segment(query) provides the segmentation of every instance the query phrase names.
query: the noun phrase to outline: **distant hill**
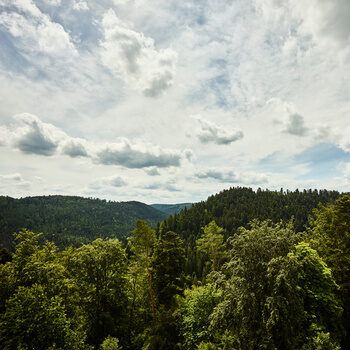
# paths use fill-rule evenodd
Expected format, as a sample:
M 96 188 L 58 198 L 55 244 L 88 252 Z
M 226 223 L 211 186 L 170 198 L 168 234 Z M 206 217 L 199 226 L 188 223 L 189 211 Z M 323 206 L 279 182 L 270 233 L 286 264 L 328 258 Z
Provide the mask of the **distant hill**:
M 282 191 L 259 190 L 255 191 L 251 188 L 241 187 L 237 187 L 226 190 L 211 196 L 205 201 L 193 204 L 192 207 L 172 215 L 163 222 L 163 229 L 176 231 L 184 238 L 190 238 L 191 240 L 198 235 L 202 227 L 209 223 L 210 221 L 215 220 L 218 225 L 224 228 L 229 235 L 234 233 L 241 226 L 246 227 L 252 219 L 257 219 L 264 220 L 269 219 L 275 222 L 282 220 L 286 221 L 294 217 L 296 231 L 303 231 L 312 212 L 317 207 L 319 203 L 323 204 L 332 203 L 340 196 L 340 192 L 324 190 Z
M 150 225 L 155 226 L 157 222 L 162 220 L 168 215 L 144 203 L 134 201 L 126 202 L 115 202 L 103 200 L 70 196 L 54 196 L 29 197 L 16 199 L 10 197 L 0 196 L 0 247 L 13 247 L 12 233 L 24 228 L 37 232 L 43 232 L 45 239 L 51 240 L 61 247 L 69 245 L 77 246 L 95 239 L 99 237 L 103 238 L 112 237 L 124 238 L 129 231 L 134 229 L 136 220 L 140 219 L 144 220 Z
M 168 215 L 173 215 L 174 213 L 178 213 L 186 207 L 188 209 L 192 207 L 193 203 L 180 203 L 178 204 L 151 204 L 152 207 Z

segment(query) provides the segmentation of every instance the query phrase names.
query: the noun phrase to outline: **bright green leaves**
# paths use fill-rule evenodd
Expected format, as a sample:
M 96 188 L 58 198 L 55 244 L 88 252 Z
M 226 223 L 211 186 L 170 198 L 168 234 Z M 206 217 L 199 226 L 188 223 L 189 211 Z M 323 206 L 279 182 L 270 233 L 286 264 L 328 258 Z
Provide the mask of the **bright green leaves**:
M 88 340 L 91 344 L 98 345 L 106 336 L 121 333 L 122 323 L 126 321 L 126 304 L 127 300 L 126 293 L 128 289 L 126 275 L 126 259 L 124 250 L 118 240 L 103 241 L 102 239 L 98 239 L 89 244 L 72 251 L 65 259 L 65 264 L 70 274 L 78 286 L 80 297 L 80 304 L 87 323 L 87 330 Z
M 203 341 L 204 342 L 212 340 L 213 336 L 209 329 L 210 323 L 210 316 L 217 305 L 221 300 L 222 296 L 221 290 L 216 290 L 211 284 L 201 287 L 197 287 L 186 291 L 185 299 L 184 299 L 180 308 L 180 316 L 181 332 L 184 339 L 184 349 L 189 349 L 187 350 L 195 349 L 197 345 Z
M 212 327 L 220 332 L 229 329 L 238 349 L 246 350 L 263 348 L 272 349 L 299 349 L 310 338 L 316 337 L 320 331 L 331 332 L 333 340 L 339 333 L 337 326 L 341 310 L 340 303 L 336 296 L 337 288 L 329 269 L 314 250 L 305 243 L 297 243 L 300 239 L 293 231 L 290 225 L 272 225 L 267 222 L 262 223 L 254 222 L 251 230 L 242 229 L 238 235 L 230 240 L 232 248 L 230 253 L 232 258 L 224 267 L 223 271 L 226 277 L 220 284 L 223 289 L 224 300 L 216 307 L 212 317 Z
M 66 350 L 73 349 L 82 349 L 86 348 L 81 337 L 74 333 L 70 327 L 70 323 L 65 314 L 65 310 L 60 297 L 48 297 L 41 286 L 34 284 L 31 288 L 20 287 L 14 295 L 7 301 L 6 308 L 6 312 L 0 317 L 0 342 L 4 347 L 4 349 L 16 349 L 22 347 L 39 350 L 45 350 L 53 345 Z
M 211 221 L 210 223 L 203 228 L 204 234 L 197 240 L 196 244 L 198 250 L 203 252 L 208 253 L 212 256 L 213 271 L 217 271 L 217 264 L 218 260 L 222 257 L 222 254 L 224 250 L 224 239 L 223 234 L 224 230 L 215 223 L 215 221 Z

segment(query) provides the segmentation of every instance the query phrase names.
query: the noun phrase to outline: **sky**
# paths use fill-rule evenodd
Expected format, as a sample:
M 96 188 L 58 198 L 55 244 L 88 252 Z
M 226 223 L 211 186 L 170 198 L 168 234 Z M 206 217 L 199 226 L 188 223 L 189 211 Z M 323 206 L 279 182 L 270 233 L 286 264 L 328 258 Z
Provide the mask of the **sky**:
M 348 192 L 350 186 L 350 0 L 184 0 L 0 0 L 0 194 L 15 197 L 56 194 L 101 198 L 119 201 L 136 200 L 148 203 L 196 202 L 229 187 L 240 186 L 275 190 L 284 189 L 331 189 Z

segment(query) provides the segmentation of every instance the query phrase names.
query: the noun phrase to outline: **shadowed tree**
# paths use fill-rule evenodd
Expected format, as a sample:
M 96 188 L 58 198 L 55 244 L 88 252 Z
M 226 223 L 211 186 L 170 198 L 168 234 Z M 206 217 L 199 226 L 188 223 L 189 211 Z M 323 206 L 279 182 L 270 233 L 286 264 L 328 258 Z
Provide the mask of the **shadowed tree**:
M 176 233 L 171 231 L 169 231 L 161 235 L 161 238 L 157 241 L 152 258 L 152 269 L 154 273 L 154 286 L 158 302 L 166 307 L 170 307 L 174 295 L 183 293 L 183 287 L 181 281 L 181 274 L 182 274 L 185 261 L 185 254 L 182 241 Z

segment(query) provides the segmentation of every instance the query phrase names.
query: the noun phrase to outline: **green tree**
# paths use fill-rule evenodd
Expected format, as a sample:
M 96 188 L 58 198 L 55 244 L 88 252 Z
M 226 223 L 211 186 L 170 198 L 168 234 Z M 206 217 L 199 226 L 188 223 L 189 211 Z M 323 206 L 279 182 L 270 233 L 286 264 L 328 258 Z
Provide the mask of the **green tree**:
M 113 240 L 105 241 L 98 239 L 89 244 L 74 250 L 68 250 L 63 257 L 64 263 L 77 284 L 80 295 L 80 303 L 87 321 L 87 330 L 88 342 L 96 346 L 102 342 L 108 335 L 115 336 L 122 338 L 127 331 L 127 292 L 128 288 L 126 276 L 126 259 L 124 250 L 121 244 L 117 239 Z
M 73 349 L 86 349 L 82 334 L 76 333 L 71 329 L 69 320 L 67 319 L 61 298 L 57 297 L 48 297 L 41 286 L 37 285 L 30 287 L 19 287 L 17 291 L 6 303 L 6 312 L 0 316 L 0 341 L 3 349 L 14 350 L 22 348 L 41 350 L 45 350 L 51 347 L 55 347 L 66 350 Z
M 210 316 L 217 305 L 221 300 L 222 294 L 220 290 L 216 290 L 212 285 L 209 284 L 202 287 L 194 287 L 193 289 L 185 291 L 185 298 L 182 302 L 179 310 L 180 318 L 180 323 L 181 333 L 184 340 L 183 347 L 188 350 L 195 349 L 200 342 L 205 342 L 213 340 L 213 334 L 209 331 L 210 321 Z
M 175 232 L 169 231 L 161 235 L 155 246 L 151 264 L 154 276 L 154 285 L 158 303 L 168 307 L 171 305 L 174 295 L 183 293 L 183 283 L 181 280 L 181 274 L 182 274 L 185 261 L 185 252 L 183 246 L 183 242 Z
M 311 227 L 309 231 L 309 239 L 310 243 L 319 253 L 331 269 L 335 279 L 340 288 L 340 293 L 344 306 L 343 322 L 346 333 L 346 338 L 343 344 L 343 349 L 350 349 L 350 195 L 344 195 L 336 201 L 336 205 L 322 206 L 315 213 L 315 218 L 311 220 Z
M 330 270 L 315 251 L 305 243 L 298 243 L 300 236 L 295 234 L 291 224 L 285 226 L 254 222 L 251 230 L 242 229 L 230 242 L 232 246 L 231 259 L 225 266 L 224 271 L 226 277 L 220 282 L 223 289 L 224 300 L 217 306 L 212 316 L 212 330 L 230 330 L 232 340 L 237 348 L 243 350 L 248 350 L 264 348 L 271 349 L 283 349 L 290 350 L 299 349 L 309 340 L 321 332 L 330 332 L 335 342 L 340 333 L 338 328 L 341 311 L 340 302 L 336 295 L 337 287 Z
M 145 269 L 149 279 L 149 289 L 150 297 L 152 308 L 152 315 L 155 322 L 156 316 L 154 295 L 153 284 L 153 276 L 150 267 L 150 260 L 151 252 L 156 241 L 155 231 L 148 226 L 146 222 L 141 220 L 137 220 L 135 230 L 131 231 L 132 236 L 131 241 L 132 246 L 135 253 L 138 256 L 139 260 L 143 262 L 145 266 Z
M 100 346 L 100 350 L 121 350 L 121 348 L 119 344 L 119 340 L 116 338 L 115 338 L 108 336 L 103 342 Z
M 211 221 L 210 223 L 203 228 L 205 234 L 196 241 L 198 251 L 209 252 L 212 256 L 212 260 L 213 264 L 212 265 L 213 271 L 216 271 L 217 267 L 217 256 L 223 252 L 224 246 L 223 242 L 224 238 L 223 234 L 224 230 L 215 223 L 215 221 Z

